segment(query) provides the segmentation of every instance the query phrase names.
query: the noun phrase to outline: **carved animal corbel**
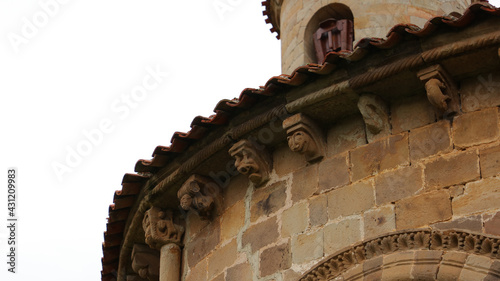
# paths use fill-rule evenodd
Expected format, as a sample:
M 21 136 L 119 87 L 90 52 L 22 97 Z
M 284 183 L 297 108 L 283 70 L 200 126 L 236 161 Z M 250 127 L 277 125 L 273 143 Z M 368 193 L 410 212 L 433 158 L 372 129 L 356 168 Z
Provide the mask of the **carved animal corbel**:
M 151 281 L 155 281 L 159 280 L 160 253 L 159 251 L 152 249 L 146 245 L 138 244 L 134 244 L 132 252 L 132 268 L 139 276 L 134 276 L 132 275 L 127 277 L 127 281 L 133 281 L 131 280 L 140 281 L 147 280 Z
M 257 187 L 261 186 L 269 180 L 272 164 L 271 158 L 268 152 L 264 149 L 258 149 L 254 143 L 248 140 L 240 140 L 229 149 L 229 153 L 235 160 L 235 166 L 240 173 L 248 176 L 249 180 Z
M 163 210 L 157 207 L 153 207 L 146 211 L 143 220 L 143 227 L 145 234 L 145 241 L 151 248 L 159 250 L 166 244 L 173 243 L 180 245 L 182 236 L 184 232 L 184 228 L 181 224 L 179 216 L 174 216 L 174 212 L 171 210 Z
M 459 112 L 458 93 L 458 88 L 455 83 L 445 69 L 439 65 L 434 65 L 434 66 L 421 70 L 417 74 L 421 81 L 425 83 L 425 88 L 429 102 L 434 106 L 439 116 L 450 115 Z
M 208 218 L 216 200 L 219 194 L 219 187 L 211 178 L 199 175 L 192 175 L 182 186 L 179 190 L 177 194 L 180 201 L 180 205 L 183 210 L 188 211 L 191 209 L 195 210 L 200 216 L 204 218 Z
M 287 132 L 287 139 L 290 150 L 303 154 L 309 163 L 321 160 L 325 154 L 325 138 L 320 128 L 309 118 L 303 114 L 299 113 L 288 118 L 283 121 L 283 127 Z
M 366 133 L 368 142 L 371 142 L 379 138 L 386 136 L 390 134 L 389 112 L 389 108 L 387 104 L 383 99 L 378 96 L 371 94 L 365 94 L 360 97 L 358 104 L 358 108 L 364 120 L 366 128 Z

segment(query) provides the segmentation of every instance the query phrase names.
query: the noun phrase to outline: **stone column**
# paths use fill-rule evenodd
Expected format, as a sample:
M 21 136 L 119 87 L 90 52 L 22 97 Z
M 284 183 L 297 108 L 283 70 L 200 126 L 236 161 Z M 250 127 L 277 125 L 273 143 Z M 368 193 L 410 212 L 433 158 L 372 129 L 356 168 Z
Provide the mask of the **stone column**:
M 184 232 L 184 228 L 180 223 L 180 219 L 178 216 L 174 216 L 174 212 L 171 210 L 163 210 L 157 207 L 151 207 L 145 214 L 143 221 L 143 228 L 145 232 L 145 241 L 151 248 L 160 250 L 160 260 L 159 281 L 180 281 L 181 261 L 181 239 Z

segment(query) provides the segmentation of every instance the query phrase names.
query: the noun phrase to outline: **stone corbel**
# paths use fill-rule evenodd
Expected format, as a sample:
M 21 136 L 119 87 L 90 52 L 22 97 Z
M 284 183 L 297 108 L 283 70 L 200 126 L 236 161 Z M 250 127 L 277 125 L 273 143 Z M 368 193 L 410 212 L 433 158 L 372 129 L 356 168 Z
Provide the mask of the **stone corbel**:
M 417 74 L 421 81 L 425 83 L 425 87 L 429 101 L 435 108 L 439 116 L 446 115 L 450 115 L 458 112 L 459 110 L 458 88 L 455 83 L 445 69 L 439 65 L 435 65 L 422 70 Z
M 235 160 L 235 166 L 240 173 L 248 176 L 249 180 L 257 187 L 262 185 L 269 180 L 272 164 L 271 158 L 268 152 L 264 149 L 258 149 L 255 143 L 248 140 L 240 140 L 229 149 L 229 153 Z
M 138 275 L 133 275 L 127 276 L 127 281 L 159 281 L 160 256 L 160 252 L 149 247 L 147 245 L 135 244 L 132 251 L 132 268 Z
M 390 135 L 391 126 L 389 120 L 389 107 L 385 101 L 378 96 L 371 94 L 363 94 L 359 99 L 358 104 L 358 108 L 363 117 L 366 128 L 366 134 L 368 142 L 371 142 L 379 138 Z
M 283 127 L 287 132 L 287 139 L 290 150 L 303 154 L 309 163 L 321 160 L 325 155 L 325 139 L 321 130 L 313 121 L 303 114 L 299 113 L 288 118 L 283 121 Z
M 143 220 L 143 227 L 145 234 L 145 241 L 151 248 L 160 250 L 162 246 L 169 244 L 175 244 L 180 245 L 183 233 L 184 233 L 184 227 L 180 223 L 180 216 L 174 216 L 173 210 L 163 210 L 157 207 L 153 207 L 146 211 Z
M 183 210 L 188 211 L 191 209 L 195 210 L 202 218 L 206 218 L 210 217 L 210 213 L 214 207 L 215 202 L 219 194 L 219 187 L 211 178 L 199 175 L 192 175 L 182 186 L 179 190 L 177 194 L 180 201 L 180 205 Z

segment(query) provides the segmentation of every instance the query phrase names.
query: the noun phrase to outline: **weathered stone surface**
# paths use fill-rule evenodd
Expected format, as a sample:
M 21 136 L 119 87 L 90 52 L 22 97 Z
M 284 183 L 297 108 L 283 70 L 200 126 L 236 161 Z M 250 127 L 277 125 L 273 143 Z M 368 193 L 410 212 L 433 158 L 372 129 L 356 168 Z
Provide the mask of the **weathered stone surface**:
M 498 115 L 498 108 L 495 107 L 465 114 L 455 117 L 453 125 L 453 139 L 456 147 L 461 148 L 487 143 L 497 140 L 500 134 Z
M 305 168 L 295 172 L 293 174 L 291 193 L 292 195 L 292 201 L 296 202 L 310 197 L 318 191 L 318 165 L 312 165 Z
M 241 201 L 226 210 L 226 211 L 221 218 L 221 237 L 223 241 L 227 239 L 231 239 L 236 236 L 243 226 L 245 222 L 245 201 Z
M 493 176 L 500 174 L 500 145 L 484 149 L 481 149 L 479 153 L 480 157 L 480 161 L 481 173 L 482 177 L 485 178 Z
M 188 265 L 189 267 L 193 267 L 195 265 L 209 253 L 219 244 L 220 240 L 220 225 L 218 221 L 213 222 L 201 230 L 198 236 L 192 238 L 191 242 L 186 245 L 186 253 Z
M 418 166 L 413 166 L 409 167 L 404 167 L 394 171 L 383 173 L 375 177 L 376 204 L 381 205 L 399 200 L 413 195 L 423 187 L 423 178 L 422 180 L 423 169 Z
M 395 210 L 396 214 L 396 225 L 397 229 L 405 229 L 416 228 L 436 222 L 448 220 L 452 217 L 451 199 L 447 190 L 439 190 L 408 198 L 397 201 Z
M 292 256 L 290 247 L 290 243 L 287 243 L 279 245 L 267 249 L 263 251 L 260 255 L 260 276 L 263 277 L 270 275 L 276 272 L 290 268 L 292 261 Z
M 319 165 L 319 192 L 323 192 L 332 189 L 349 184 L 349 176 L 348 157 L 348 153 L 343 153 L 333 158 L 322 161 Z
M 437 251 L 431 250 L 429 251 L 417 251 L 415 254 L 415 259 L 418 261 L 427 261 L 425 262 L 420 262 L 413 266 L 412 272 L 412 276 L 417 280 L 433 280 L 437 274 L 439 267 L 439 263 L 443 254 L 443 251 Z
M 434 155 L 446 153 L 450 152 L 453 148 L 450 135 L 450 124 L 448 120 L 442 120 L 442 121 L 423 127 L 412 130 L 409 135 L 410 151 L 410 157 L 412 162 Z
M 295 203 L 291 208 L 284 211 L 282 215 L 282 225 L 281 232 L 283 237 L 288 237 L 295 234 L 302 232 L 307 228 L 309 224 L 308 217 L 307 202 Z
M 351 218 L 335 223 L 330 224 L 324 227 L 324 250 L 326 255 L 330 255 L 348 246 L 361 240 L 361 218 Z
M 484 221 L 484 232 L 488 234 L 496 235 L 500 236 L 500 212 L 495 213 L 497 214 L 485 216 Z
M 312 163 L 320 160 L 325 156 L 326 148 L 326 140 L 321 128 L 317 125 L 315 121 L 311 119 L 302 113 L 298 113 L 288 118 L 283 121 L 283 127 L 287 132 L 287 139 L 289 147 L 293 151 L 304 155 L 306 162 Z
M 299 169 L 307 164 L 302 155 L 295 153 L 289 149 L 288 145 L 281 145 L 274 150 L 273 155 L 273 166 L 276 173 L 279 177 L 286 175 Z
M 223 271 L 226 267 L 231 266 L 237 258 L 238 253 L 237 248 L 237 242 L 235 238 L 234 240 L 227 244 L 216 250 L 209 256 L 208 261 L 208 274 L 209 278 L 212 278 Z
M 219 274 L 217 277 L 216 277 L 210 280 L 211 281 L 225 281 L 224 278 L 224 273 Z
M 222 190 L 223 198 L 223 203 L 224 209 L 226 209 L 233 205 L 237 202 L 244 199 L 249 185 L 249 180 L 245 175 L 239 174 L 230 178 L 230 182 L 228 182 L 227 186 L 223 187 L 223 192 Z
M 485 278 L 483 281 L 494 281 L 498 280 L 498 272 L 500 272 L 500 261 L 496 260 L 495 260 L 490 267 L 490 272 Z
M 366 137 L 363 119 L 361 115 L 355 115 L 341 120 L 333 126 L 333 128 L 328 131 L 327 140 L 328 151 L 327 152 L 328 157 L 330 157 L 357 147 L 366 144 Z
M 393 134 L 397 134 L 401 132 L 411 130 L 431 123 L 435 121 L 436 117 L 433 109 L 426 96 L 421 95 L 409 98 L 394 103 L 391 108 L 391 114 L 392 130 Z
M 254 252 L 267 245 L 268 245 L 277 240 L 278 236 L 278 226 L 276 217 L 273 217 L 257 224 L 252 226 L 244 232 L 242 239 L 242 246 L 244 247 L 250 243 L 251 251 Z
M 439 158 L 426 164 L 425 170 L 426 188 L 429 189 L 436 189 L 449 186 L 465 183 L 479 178 L 479 160 L 476 151 L 468 151 Z
M 432 228 L 439 230 L 447 230 L 452 229 L 468 231 L 475 232 L 481 232 L 482 228 L 482 225 L 481 216 L 477 215 L 477 216 L 466 217 L 460 218 L 447 222 L 443 222 L 435 224 L 432 225 Z
M 496 178 L 489 178 L 467 184 L 463 195 L 454 199 L 453 200 L 453 211 L 454 215 L 465 215 L 488 210 L 500 208 L 500 179 Z
M 462 267 L 465 262 L 467 258 L 467 254 L 462 252 L 445 252 L 442 257 L 442 261 L 438 271 L 437 278 L 438 280 L 449 281 L 456 281 L 458 276 L 460 276 L 462 269 Z
M 367 260 L 363 263 L 363 269 L 366 273 L 363 280 L 366 281 L 375 281 L 382 280 L 382 277 L 383 271 L 378 269 L 382 266 L 383 262 L 383 256 L 379 256 L 374 258 Z
M 234 144 L 229 150 L 229 154 L 236 160 L 234 164 L 237 170 L 242 174 L 247 175 L 250 181 L 257 187 L 263 186 L 268 181 L 272 166 L 272 160 L 271 156 L 265 148 L 265 146 L 263 146 L 254 141 L 243 139 Z
M 356 181 L 363 178 L 376 174 L 384 170 L 396 167 L 399 165 L 407 165 L 409 161 L 408 134 L 406 133 L 399 135 L 391 136 L 355 149 L 350 152 L 351 162 L 352 181 Z
M 374 206 L 374 195 L 372 183 L 371 181 L 357 183 L 334 190 L 327 193 L 328 203 L 328 215 L 330 219 L 334 219 L 340 216 L 347 216 L 367 210 Z
M 205 259 L 201 261 L 195 266 L 190 268 L 190 270 L 185 280 L 188 281 L 194 281 L 207 280 L 207 260 Z
M 200 218 L 200 216 L 194 212 L 187 212 L 186 226 L 186 231 L 185 238 L 187 238 L 188 243 L 192 237 L 193 238 L 201 229 L 202 229 L 207 226 L 210 222 L 209 220 L 204 219 Z
M 234 266 L 228 269 L 227 268 L 226 281 L 252 281 L 253 279 L 253 274 L 251 266 L 248 262 L 246 262 Z
M 496 72 L 477 76 L 461 81 L 461 88 L 460 90 L 462 102 L 462 110 L 465 112 L 475 111 L 476 110 L 500 105 L 500 95 L 498 95 L 500 88 L 498 81 L 500 81 L 500 72 Z
M 309 221 L 311 226 L 316 226 L 325 224 L 328 220 L 327 197 L 326 195 L 321 195 L 314 197 L 309 200 Z
M 459 280 L 483 280 L 487 276 L 487 272 L 476 270 L 473 269 L 478 268 L 482 268 L 489 269 L 492 264 L 493 260 L 488 257 L 481 256 L 475 255 L 469 255 L 466 260 L 464 269 L 462 270 L 460 275 Z
M 298 264 L 317 259 L 323 257 L 323 230 L 321 229 L 315 232 L 303 234 L 296 236 L 292 239 L 292 262 Z
M 298 280 L 301 276 L 301 274 L 291 269 L 287 269 L 283 274 L 283 280 Z
M 251 221 L 253 222 L 262 216 L 268 216 L 274 213 L 283 207 L 284 207 L 286 199 L 286 186 L 285 182 L 278 182 L 268 186 L 255 190 L 252 197 L 250 210 L 251 216 Z
M 383 258 L 383 262 L 386 267 L 380 272 L 381 278 L 377 279 L 371 279 L 374 280 L 406 280 L 402 277 L 408 277 L 411 273 L 413 268 L 413 264 L 408 262 L 415 259 L 415 251 L 406 251 L 402 252 L 398 252 L 383 256 L 379 258 Z
M 396 228 L 394 208 L 393 205 L 386 205 L 388 206 L 380 207 L 377 209 L 368 211 L 364 213 L 364 239 L 369 238 L 377 236 L 394 231 Z
M 360 96 L 357 106 L 359 110 L 363 117 L 365 124 L 367 138 L 368 142 L 372 142 L 380 138 L 390 135 L 391 131 L 391 126 L 389 122 L 390 117 L 389 114 L 389 107 L 386 101 L 380 97 L 376 95 L 370 94 L 364 94 Z
M 363 266 L 361 265 L 355 265 L 355 266 L 350 268 L 343 272 L 342 276 L 344 279 L 345 280 L 359 280 L 359 277 L 363 276 Z

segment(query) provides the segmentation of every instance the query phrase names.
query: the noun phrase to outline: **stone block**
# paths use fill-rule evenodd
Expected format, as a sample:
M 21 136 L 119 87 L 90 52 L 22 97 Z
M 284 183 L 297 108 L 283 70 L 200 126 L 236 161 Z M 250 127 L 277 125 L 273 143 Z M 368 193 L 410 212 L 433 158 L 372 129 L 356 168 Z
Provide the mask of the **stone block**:
M 355 149 L 350 152 L 352 180 L 353 182 L 378 173 L 387 169 L 391 169 L 396 167 L 399 165 L 409 165 L 408 133 L 391 136 Z
M 392 130 L 393 134 L 397 134 L 404 131 L 408 131 L 434 122 L 436 118 L 435 115 L 434 110 L 428 100 L 427 97 L 422 95 L 408 98 L 394 103 L 391 107 L 391 114 Z
M 187 226 L 186 230 L 186 234 L 185 236 L 188 240 L 187 239 L 188 242 L 198 234 L 200 230 L 207 226 L 210 222 L 211 221 L 203 219 L 195 212 L 187 212 L 186 226 Z
M 468 183 L 462 196 L 453 199 L 453 211 L 454 215 L 465 215 L 500 208 L 500 178 L 488 178 L 476 182 Z
M 273 155 L 273 166 L 276 173 L 279 177 L 284 176 L 301 168 L 305 166 L 307 163 L 304 159 L 303 155 L 291 151 L 287 144 L 278 147 L 274 150 Z
M 229 281 L 253 281 L 253 274 L 251 266 L 248 262 L 247 262 L 236 265 L 235 265 L 227 270 L 226 279 L 224 280 Z
M 374 207 L 374 195 L 373 186 L 371 181 L 367 181 L 365 182 L 360 182 L 334 190 L 327 193 L 328 207 L 328 215 L 330 219 L 334 219 L 340 216 L 347 216 L 359 213 Z
M 209 278 L 212 278 L 219 274 L 225 270 L 225 268 L 229 267 L 234 264 L 237 258 L 238 254 L 237 247 L 237 243 L 236 238 L 229 243 L 216 250 L 209 256 L 208 261 L 208 274 Z
M 381 205 L 399 200 L 413 195 L 423 187 L 423 178 L 422 180 L 423 169 L 418 166 L 412 166 L 410 167 L 404 167 L 394 171 L 383 173 L 375 177 L 375 180 L 376 204 Z
M 406 280 L 411 274 L 413 267 L 413 262 L 415 259 L 415 251 L 405 251 L 401 252 L 397 252 L 393 253 L 383 256 L 384 267 L 383 271 L 381 268 L 381 278 L 377 280 Z
M 500 236 L 500 212 L 498 212 L 493 215 L 483 215 L 484 217 L 484 233 Z
M 450 281 L 456 281 L 458 276 L 460 276 L 463 266 L 467 258 L 468 254 L 461 252 L 445 252 L 442 257 L 442 260 L 438 272 L 437 276 L 437 280 Z
M 251 215 L 251 220 L 252 222 L 256 221 L 259 217 L 264 216 L 269 216 L 277 211 L 283 207 L 284 207 L 287 195 L 286 192 L 286 182 L 278 182 L 268 186 L 261 188 L 255 190 L 252 196 L 250 211 Z
M 222 193 L 224 210 L 230 207 L 239 201 L 243 200 L 247 192 L 249 185 L 249 180 L 245 175 L 239 174 L 231 178 L 227 186 L 222 189 Z
M 490 269 L 493 260 L 488 257 L 476 255 L 469 255 L 466 260 L 465 265 L 461 273 L 459 280 L 483 280 L 487 276 L 487 272 L 483 271 L 477 270 L 479 268 Z
M 301 276 L 302 274 L 293 270 L 294 269 L 289 269 L 285 271 L 284 270 L 283 276 L 283 280 L 298 280 Z
M 349 184 L 349 176 L 348 157 L 348 153 L 343 153 L 333 158 L 322 161 L 319 165 L 319 192 L 323 192 L 332 189 Z
M 363 118 L 361 115 L 355 115 L 348 118 L 338 121 L 328 132 L 327 137 L 327 143 L 328 147 L 327 152 L 328 157 L 330 157 L 357 147 L 366 144 L 366 136 Z
M 490 107 L 500 105 L 500 95 L 498 94 L 500 91 L 500 72 L 495 72 L 467 79 L 461 82 L 461 89 L 460 89 L 462 104 L 462 109 L 464 112 L 468 112 Z
M 387 206 L 376 208 L 378 209 L 368 211 L 364 213 L 364 239 L 375 237 L 383 234 L 388 233 L 395 231 L 396 227 L 395 218 L 395 214 L 393 205 L 387 205 Z
M 301 200 L 306 199 L 310 197 L 314 194 L 318 192 L 318 165 L 312 165 L 305 168 L 295 172 L 293 174 L 291 193 L 293 202 L 297 202 Z
M 244 225 L 245 223 L 245 201 L 241 201 L 226 210 L 226 211 L 221 218 L 221 235 L 222 241 L 236 237 Z
M 451 199 L 447 190 L 439 190 L 430 192 L 412 197 L 406 198 L 396 202 L 395 208 L 396 216 L 396 226 L 398 230 L 422 227 L 436 222 L 449 220 L 452 216 Z
M 480 175 L 479 170 L 479 160 L 476 151 L 466 151 L 468 152 L 463 152 L 438 158 L 426 164 L 425 171 L 426 189 L 437 189 L 454 185 L 461 184 L 478 179 Z
M 450 124 L 448 120 L 442 120 L 442 121 L 423 127 L 412 130 L 409 135 L 410 151 L 410 158 L 412 163 L 420 159 L 439 154 L 443 154 L 452 151 L 453 147 L 450 135 Z
M 326 195 L 321 195 L 314 197 L 309 200 L 309 221 L 311 226 L 315 226 L 324 225 L 328 220 L 327 197 Z
M 284 211 L 282 215 L 282 222 L 281 227 L 282 225 L 281 232 L 283 237 L 288 237 L 295 234 L 303 232 L 308 227 L 309 223 L 308 219 L 309 215 L 308 214 L 308 207 L 307 202 L 295 203 L 291 208 Z
M 292 263 L 292 256 L 291 252 L 290 243 L 287 243 L 275 246 L 267 249 L 263 251 L 260 255 L 260 276 L 265 277 L 279 271 L 289 269 Z
M 445 222 L 437 223 L 430 226 L 434 229 L 441 230 L 446 230 L 453 229 L 466 231 L 477 232 L 481 232 L 482 230 L 482 221 L 481 216 L 477 215 L 478 216 L 464 217 L 460 218 L 447 222 Z
M 311 233 L 307 233 L 296 236 L 292 239 L 292 262 L 295 264 L 299 264 L 310 261 L 318 259 L 323 257 L 323 230 L 321 229 Z
M 480 162 L 481 174 L 482 178 L 486 178 L 500 174 L 500 145 L 484 149 L 480 149 L 479 156 L 480 154 Z
M 189 272 L 186 277 L 185 281 L 194 281 L 207 280 L 207 260 L 205 259 L 201 261 L 198 264 L 193 267 L 191 267 Z
M 256 224 L 247 229 L 244 233 L 242 237 L 242 246 L 244 247 L 249 243 L 252 253 L 258 250 L 263 247 L 268 245 L 276 241 L 279 235 L 278 230 L 278 226 L 276 216 L 271 218 L 264 221 Z
M 330 224 L 324 227 L 324 250 L 326 255 L 330 255 L 335 253 L 340 250 L 355 243 L 360 241 L 362 236 L 361 223 L 361 218 L 350 218 L 339 222 Z
M 455 117 L 452 130 L 454 143 L 457 148 L 464 148 L 491 142 L 497 140 L 500 134 L 498 112 L 498 108 L 495 107 L 465 114 Z
M 191 239 L 191 242 L 186 245 L 186 253 L 188 266 L 192 267 L 200 262 L 204 258 L 219 244 L 220 240 L 220 224 L 217 220 L 208 225 L 200 231 L 199 235 Z
M 382 280 L 382 275 L 384 271 L 382 270 L 382 266 L 384 262 L 383 258 L 385 258 L 383 256 L 380 256 L 366 260 L 363 264 L 363 269 L 365 273 L 365 275 L 363 281 L 377 281 Z
M 431 251 L 416 251 L 415 256 L 416 263 L 413 267 L 412 272 L 412 276 L 417 280 L 434 280 L 434 279 L 438 272 L 439 266 L 440 261 L 444 251 L 429 250 Z
M 492 264 L 490 268 L 489 267 L 489 272 L 487 276 L 485 277 L 483 281 L 496 281 L 499 279 L 498 272 L 500 272 L 500 261 L 496 260 L 492 262 Z

